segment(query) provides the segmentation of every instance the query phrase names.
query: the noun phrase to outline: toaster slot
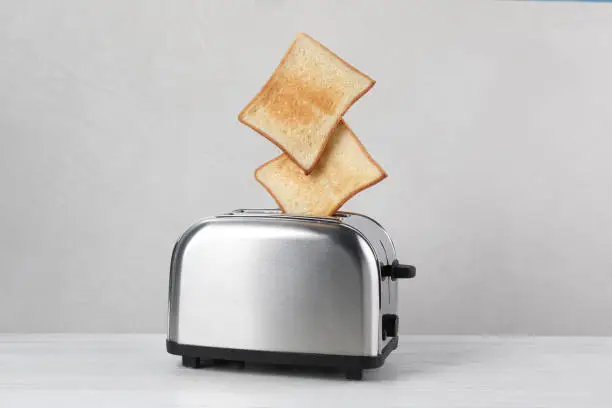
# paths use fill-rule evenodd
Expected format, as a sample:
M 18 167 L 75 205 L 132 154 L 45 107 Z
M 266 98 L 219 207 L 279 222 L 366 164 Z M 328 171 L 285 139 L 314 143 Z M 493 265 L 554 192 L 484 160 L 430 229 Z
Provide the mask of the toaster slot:
M 282 213 L 280 209 L 236 209 L 229 214 L 233 215 L 254 214 L 260 215 L 273 214 L 280 214 Z
M 259 218 L 282 219 L 301 221 L 333 223 L 340 223 L 342 218 L 348 217 L 342 214 L 337 214 L 333 216 L 311 216 L 290 214 L 284 213 L 279 209 L 238 209 L 228 213 L 217 217 L 225 218 L 223 217 L 246 217 Z

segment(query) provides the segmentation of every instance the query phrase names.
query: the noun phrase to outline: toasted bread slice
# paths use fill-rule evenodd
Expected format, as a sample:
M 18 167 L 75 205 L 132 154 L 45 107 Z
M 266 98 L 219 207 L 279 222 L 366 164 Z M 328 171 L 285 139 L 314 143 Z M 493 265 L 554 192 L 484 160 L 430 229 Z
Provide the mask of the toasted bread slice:
M 386 173 L 371 157 L 354 134 L 342 120 L 336 128 L 322 156 L 317 165 L 310 175 L 306 175 L 287 154 L 283 154 L 259 167 L 255 172 L 255 177 L 267 190 L 273 197 L 283 212 L 287 213 L 317 216 L 327 216 L 332 215 L 349 199 L 364 189 L 377 183 L 387 177 Z
M 310 173 L 321 156 L 330 137 L 341 118 L 351 105 L 370 89 L 376 82 L 353 67 L 306 34 L 299 34 L 274 72 L 265 85 L 239 115 L 239 120 L 264 136 L 281 148 L 306 174 Z

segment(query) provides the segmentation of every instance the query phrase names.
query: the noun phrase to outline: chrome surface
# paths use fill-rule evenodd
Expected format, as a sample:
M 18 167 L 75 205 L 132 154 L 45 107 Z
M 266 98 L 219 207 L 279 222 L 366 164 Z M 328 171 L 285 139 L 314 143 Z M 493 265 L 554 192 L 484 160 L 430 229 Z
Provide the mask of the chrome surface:
M 258 350 L 376 356 L 388 341 L 382 341 L 380 325 L 382 313 L 397 313 L 397 283 L 389 279 L 379 280 L 379 266 L 392 262 L 396 255 L 393 245 L 383 228 L 373 220 L 359 214 L 341 213 L 333 217 L 307 217 L 282 214 L 277 210 L 239 210 L 201 221 L 186 231 L 177 242 L 173 252 L 170 279 L 168 338 L 182 344 Z
M 384 228 L 376 221 L 371 218 L 361 214 L 351 213 L 342 213 L 344 216 L 342 222 L 358 230 L 365 235 L 376 252 L 379 261 L 381 266 L 392 264 L 396 257 L 395 247 L 390 237 Z M 398 314 L 398 282 L 393 280 L 389 277 L 385 277 L 380 280 L 380 320 L 383 314 Z M 382 340 L 382 329 L 378 331 L 380 350 L 392 339 Z

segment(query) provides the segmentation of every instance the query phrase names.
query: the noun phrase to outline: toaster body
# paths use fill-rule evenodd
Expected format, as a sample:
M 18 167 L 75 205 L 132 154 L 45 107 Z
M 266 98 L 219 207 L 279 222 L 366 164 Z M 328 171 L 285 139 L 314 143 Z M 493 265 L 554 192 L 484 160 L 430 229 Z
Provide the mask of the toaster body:
M 191 227 L 176 242 L 172 255 L 169 285 L 167 352 L 182 356 L 184 365 L 194 367 L 212 364 L 220 360 L 281 364 L 332 366 L 345 370 L 349 378 L 361 378 L 362 369 L 379 367 L 398 343 L 398 278 L 414 276 L 414 268 L 398 264 L 392 241 L 383 228 L 369 217 L 352 213 L 339 213 L 332 217 L 314 217 L 287 215 L 277 210 L 237 210 L 233 212 L 202 220 Z

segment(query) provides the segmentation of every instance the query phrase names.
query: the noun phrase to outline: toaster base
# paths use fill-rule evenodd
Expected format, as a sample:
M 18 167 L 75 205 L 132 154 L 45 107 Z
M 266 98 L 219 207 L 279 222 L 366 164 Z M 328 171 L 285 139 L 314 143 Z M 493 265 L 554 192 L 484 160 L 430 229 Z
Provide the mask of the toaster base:
M 280 365 L 313 366 L 337 368 L 345 371 L 348 379 L 361 379 L 361 370 L 377 368 L 383 365 L 388 356 L 398 345 L 398 337 L 393 337 L 378 356 L 359 356 L 324 354 L 265 351 L 210 347 L 193 345 L 180 344 L 170 340 L 166 340 L 166 348 L 168 353 L 183 356 L 183 365 L 194 368 L 207 365 L 214 365 L 216 360 L 226 360 L 244 362 Z

